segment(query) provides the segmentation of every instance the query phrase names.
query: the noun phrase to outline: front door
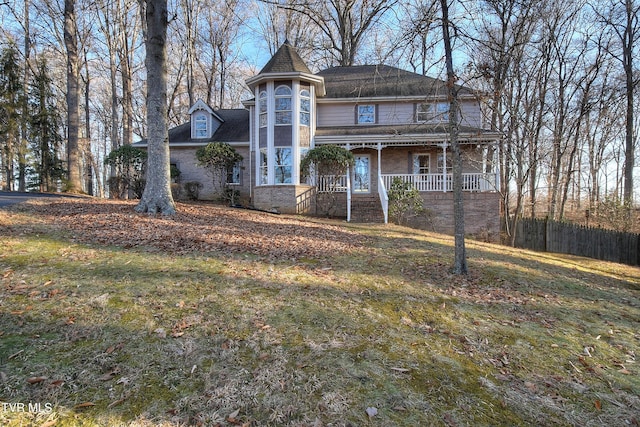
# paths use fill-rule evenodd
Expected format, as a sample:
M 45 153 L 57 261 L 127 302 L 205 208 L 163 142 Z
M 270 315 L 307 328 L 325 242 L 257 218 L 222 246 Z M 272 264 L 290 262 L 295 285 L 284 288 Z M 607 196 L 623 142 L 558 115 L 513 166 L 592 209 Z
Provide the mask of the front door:
M 370 181 L 370 155 L 355 155 L 354 178 L 353 193 L 369 193 L 371 188 Z

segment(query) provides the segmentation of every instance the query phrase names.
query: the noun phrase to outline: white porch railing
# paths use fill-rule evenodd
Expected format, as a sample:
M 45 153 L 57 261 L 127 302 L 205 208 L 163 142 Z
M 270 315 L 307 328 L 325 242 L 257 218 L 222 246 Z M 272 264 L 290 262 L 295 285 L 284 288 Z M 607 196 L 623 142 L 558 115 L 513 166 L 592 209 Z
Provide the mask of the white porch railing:
M 346 192 L 349 188 L 349 181 L 347 175 L 324 175 L 318 177 L 315 184 L 317 191 L 321 193 L 326 192 Z
M 399 178 L 405 183 L 409 183 L 420 192 L 448 192 L 453 191 L 453 181 L 451 173 L 443 176 L 443 174 L 383 174 L 381 177 L 387 189 L 389 189 L 394 179 Z M 463 191 L 476 192 L 485 192 L 496 191 L 496 174 L 492 173 L 462 173 Z
M 398 178 L 407 183 L 411 183 L 419 192 L 448 192 L 453 191 L 453 185 L 452 174 L 447 174 L 445 178 L 442 174 L 381 174 L 378 178 L 385 188 L 385 194 L 389 190 L 394 179 Z M 463 181 L 463 191 L 478 192 L 488 192 L 497 191 L 497 174 L 493 173 L 463 173 L 462 177 Z M 346 175 L 338 176 L 322 176 L 318 177 L 315 183 L 318 192 L 347 192 L 350 187 L 349 182 L 349 177 Z

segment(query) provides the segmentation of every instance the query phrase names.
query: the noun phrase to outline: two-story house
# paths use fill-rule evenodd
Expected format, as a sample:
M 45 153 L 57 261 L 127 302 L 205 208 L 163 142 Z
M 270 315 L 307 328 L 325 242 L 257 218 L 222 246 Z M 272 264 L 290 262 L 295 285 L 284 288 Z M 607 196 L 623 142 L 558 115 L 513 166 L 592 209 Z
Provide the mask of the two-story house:
M 334 67 L 313 74 L 291 45 L 285 42 L 259 73 L 246 81 L 254 97 L 244 102 L 245 109 L 215 111 L 199 100 L 190 110 L 191 121 L 169 131 L 171 162 L 180 169 L 182 181 L 200 181 L 203 185 L 201 196 L 206 199 L 212 190 L 203 169 L 196 165 L 195 149 L 212 141 L 228 142 L 245 158 L 229 175 L 229 182 L 256 208 L 287 213 L 314 213 L 314 198 L 324 190 L 322 176 L 312 181 L 301 175 L 300 162 L 308 150 L 323 144 L 335 144 L 352 151 L 356 163 L 345 175 L 340 190 L 341 215 L 348 220 L 387 221 L 387 192 L 394 178 L 409 182 L 418 189 L 431 215 L 430 224 L 436 231 L 449 232 L 453 231 L 453 207 L 450 145 L 447 130 L 449 106 L 445 82 L 385 65 Z M 470 233 L 497 233 L 499 229 L 499 177 L 494 154 L 499 135 L 484 128 L 479 97 L 474 91 L 460 86 L 460 141 L 463 147 L 465 210 L 466 229 Z

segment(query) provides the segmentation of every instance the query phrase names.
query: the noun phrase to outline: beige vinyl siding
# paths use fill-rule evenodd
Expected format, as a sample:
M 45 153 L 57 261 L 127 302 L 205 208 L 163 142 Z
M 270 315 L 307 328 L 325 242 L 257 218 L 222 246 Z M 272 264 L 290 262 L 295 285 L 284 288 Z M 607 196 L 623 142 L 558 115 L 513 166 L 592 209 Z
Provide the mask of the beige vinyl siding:
M 317 127 L 340 126 L 350 126 L 354 125 L 355 117 L 355 104 L 317 104 Z
M 379 120 L 379 124 L 385 125 L 402 124 L 406 124 L 414 122 L 414 102 L 390 102 L 388 103 L 382 103 L 378 104 L 379 110 L 378 114 Z
M 317 127 L 338 127 L 355 125 L 355 110 L 357 103 L 352 104 L 348 103 L 334 103 L 336 104 L 323 103 L 317 105 Z M 382 125 L 405 124 L 415 123 L 415 106 L 418 102 L 368 102 L 365 103 L 376 105 L 377 110 L 376 115 L 378 120 L 376 124 Z M 462 125 L 474 127 L 482 127 L 482 120 L 480 108 L 476 100 L 470 100 L 461 102 L 461 111 Z

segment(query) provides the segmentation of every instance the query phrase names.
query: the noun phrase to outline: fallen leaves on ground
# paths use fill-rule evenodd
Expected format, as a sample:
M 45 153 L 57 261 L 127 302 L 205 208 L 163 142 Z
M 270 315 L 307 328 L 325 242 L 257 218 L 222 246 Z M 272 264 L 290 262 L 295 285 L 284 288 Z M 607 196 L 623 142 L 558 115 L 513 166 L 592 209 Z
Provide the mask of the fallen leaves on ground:
M 320 258 L 329 254 L 344 253 L 363 247 L 363 237 L 338 226 L 324 223 L 318 223 L 294 216 L 270 214 L 258 211 L 230 208 L 209 203 L 178 203 L 178 213 L 174 216 L 139 214 L 134 211 L 135 201 L 109 201 L 93 199 L 64 199 L 53 201 L 38 201 L 20 205 L 19 210 L 33 211 L 48 224 L 55 224 L 60 230 L 70 232 L 76 242 L 121 246 L 127 248 L 143 248 L 147 250 L 180 255 L 191 253 L 220 251 L 231 253 L 249 253 L 264 257 L 284 259 Z

